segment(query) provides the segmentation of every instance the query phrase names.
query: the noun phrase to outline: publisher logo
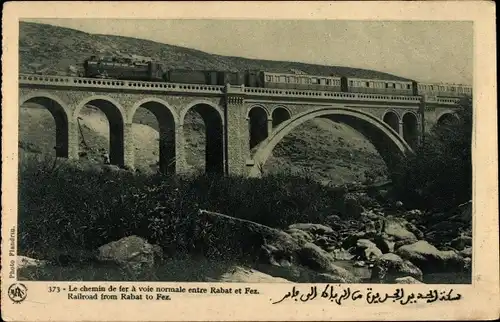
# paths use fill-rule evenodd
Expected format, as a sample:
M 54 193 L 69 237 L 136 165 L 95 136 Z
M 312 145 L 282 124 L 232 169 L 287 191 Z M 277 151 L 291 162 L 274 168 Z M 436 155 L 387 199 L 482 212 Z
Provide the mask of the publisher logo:
M 11 300 L 15 303 L 20 303 L 25 300 L 25 299 L 27 295 L 27 288 L 24 284 L 20 283 L 15 283 L 10 286 L 8 290 L 8 295 Z

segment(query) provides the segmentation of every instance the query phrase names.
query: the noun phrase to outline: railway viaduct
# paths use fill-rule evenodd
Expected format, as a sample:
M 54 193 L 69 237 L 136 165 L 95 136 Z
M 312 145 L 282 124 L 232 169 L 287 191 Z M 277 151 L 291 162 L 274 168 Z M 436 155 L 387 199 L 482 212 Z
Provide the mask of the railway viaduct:
M 300 90 L 253 88 L 238 86 L 218 86 L 163 83 L 20 74 L 19 79 L 19 106 L 31 102 L 45 106 L 53 115 L 56 125 L 56 156 L 72 159 L 79 159 L 79 140 L 78 117 L 81 109 L 87 105 L 98 107 L 108 117 L 110 133 L 110 163 L 133 168 L 135 148 L 132 136 L 132 120 L 138 108 L 146 108 L 156 116 L 160 129 L 159 142 L 160 168 L 162 172 L 183 173 L 187 167 L 184 149 L 185 144 L 183 127 L 186 114 L 192 109 L 199 113 L 205 122 L 206 134 L 206 171 L 233 175 L 256 176 L 260 174 L 259 168 L 264 164 L 274 148 L 284 137 L 298 126 L 311 119 L 321 117 L 344 123 L 354 128 L 371 141 L 390 168 L 402 157 L 412 152 L 421 138 L 423 129 L 428 129 L 440 121 L 453 116 L 456 99 L 443 98 L 425 99 L 419 96 L 327 92 Z

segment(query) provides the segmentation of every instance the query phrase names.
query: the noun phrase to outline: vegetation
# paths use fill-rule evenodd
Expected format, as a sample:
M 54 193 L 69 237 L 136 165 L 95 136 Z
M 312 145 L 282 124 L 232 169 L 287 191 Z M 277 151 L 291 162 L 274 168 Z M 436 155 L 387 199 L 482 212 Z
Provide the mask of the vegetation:
M 443 210 L 468 201 L 472 199 L 472 124 L 473 120 L 472 111 L 472 101 L 469 97 L 460 102 L 456 121 L 434 127 L 425 137 L 425 142 L 417 150 L 415 156 L 407 159 L 393 175 L 394 188 L 401 200 L 408 206 L 423 209 L 427 208 Z
M 202 176 L 194 177 L 136 175 L 126 171 L 83 171 L 68 163 L 55 166 L 53 160 L 48 159 L 40 161 L 33 158 L 25 158 L 21 165 L 19 183 L 19 245 L 21 254 L 38 258 L 56 258 L 62 253 L 76 256 L 79 248 L 83 254 L 108 242 L 130 235 L 137 235 L 168 248 L 183 249 L 188 253 L 196 242 L 192 234 L 193 220 L 199 209 L 206 209 L 253 221 L 273 227 L 282 228 L 296 222 L 317 222 L 329 215 L 339 213 L 343 194 L 307 178 L 274 175 L 258 179 Z

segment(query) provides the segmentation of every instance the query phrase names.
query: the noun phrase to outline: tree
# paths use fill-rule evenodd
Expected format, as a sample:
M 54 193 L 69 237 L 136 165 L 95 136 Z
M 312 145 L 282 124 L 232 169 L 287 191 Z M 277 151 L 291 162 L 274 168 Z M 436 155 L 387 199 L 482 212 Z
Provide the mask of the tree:
M 456 122 L 450 122 L 436 126 L 426 135 L 424 144 L 417 148 L 416 155 L 406 159 L 394 173 L 393 180 L 397 197 L 409 206 L 427 209 L 446 209 L 472 199 L 472 128 L 473 118 L 471 98 L 464 98 L 458 103 L 457 116 Z

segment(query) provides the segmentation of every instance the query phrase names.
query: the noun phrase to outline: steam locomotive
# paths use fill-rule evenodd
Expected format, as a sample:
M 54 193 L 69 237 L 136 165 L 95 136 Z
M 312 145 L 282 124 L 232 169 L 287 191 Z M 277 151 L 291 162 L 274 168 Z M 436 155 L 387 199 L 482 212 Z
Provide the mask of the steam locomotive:
M 449 97 L 458 97 L 464 95 L 472 95 L 472 88 L 468 86 L 451 84 L 435 84 L 419 83 L 412 81 L 370 79 L 332 75 L 328 76 L 310 75 L 302 73 L 280 73 L 258 70 L 247 70 L 243 72 L 238 72 L 207 70 L 164 69 L 162 65 L 157 62 L 118 57 L 101 57 L 93 56 L 83 62 L 84 68 L 83 77 L 162 82 L 213 85 L 243 85 L 250 87 L 309 90 L 379 94 L 414 95 L 431 95 Z

